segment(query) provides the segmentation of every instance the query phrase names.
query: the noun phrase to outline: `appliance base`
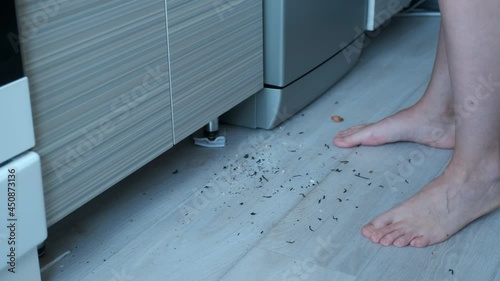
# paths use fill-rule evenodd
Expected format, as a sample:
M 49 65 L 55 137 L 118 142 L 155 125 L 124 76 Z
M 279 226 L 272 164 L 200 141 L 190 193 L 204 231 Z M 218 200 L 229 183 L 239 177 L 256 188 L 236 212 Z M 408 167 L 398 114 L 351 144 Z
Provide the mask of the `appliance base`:
M 325 62 L 303 77 L 284 88 L 276 89 L 266 87 L 253 96 L 249 98 L 222 116 L 221 121 L 231 124 L 252 128 L 272 129 L 291 117 L 320 96 L 338 81 L 353 68 L 359 59 L 364 42 L 365 35 L 361 36 L 336 55 Z

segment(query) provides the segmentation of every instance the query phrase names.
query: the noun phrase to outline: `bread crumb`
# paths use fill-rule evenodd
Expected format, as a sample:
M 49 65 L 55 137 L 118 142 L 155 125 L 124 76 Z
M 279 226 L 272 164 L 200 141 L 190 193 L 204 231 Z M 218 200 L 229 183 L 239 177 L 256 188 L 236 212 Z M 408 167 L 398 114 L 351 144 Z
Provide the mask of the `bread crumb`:
M 338 123 L 343 122 L 344 120 L 341 116 L 335 115 L 333 116 L 331 116 L 331 120 Z

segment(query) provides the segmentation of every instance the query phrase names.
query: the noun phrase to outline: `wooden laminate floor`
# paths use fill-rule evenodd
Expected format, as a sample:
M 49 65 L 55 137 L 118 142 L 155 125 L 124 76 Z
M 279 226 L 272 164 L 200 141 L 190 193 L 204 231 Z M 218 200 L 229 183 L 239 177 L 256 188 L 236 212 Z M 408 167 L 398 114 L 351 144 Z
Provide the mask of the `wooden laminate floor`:
M 371 37 L 359 63 L 346 77 L 315 102 L 273 131 L 253 130 L 231 126 L 223 126 L 229 144 L 223 149 L 207 149 L 194 147 L 188 139 L 155 160 L 50 229 L 46 255 L 41 261 L 44 281 L 90 280 L 95 281 L 188 281 L 341 280 L 352 281 L 469 280 L 500 281 L 500 213 L 496 212 L 478 220 L 445 243 L 423 249 L 379 247 L 361 236 L 360 227 L 375 216 L 416 192 L 441 172 L 450 159 L 451 151 L 435 149 L 411 143 L 400 143 L 376 147 L 359 147 L 352 149 L 338 149 L 331 144 L 332 137 L 340 130 L 359 123 L 376 121 L 413 103 L 422 95 L 428 82 L 436 49 L 439 18 L 396 18 L 376 36 Z M 330 120 L 331 115 L 341 115 L 346 121 L 336 124 Z

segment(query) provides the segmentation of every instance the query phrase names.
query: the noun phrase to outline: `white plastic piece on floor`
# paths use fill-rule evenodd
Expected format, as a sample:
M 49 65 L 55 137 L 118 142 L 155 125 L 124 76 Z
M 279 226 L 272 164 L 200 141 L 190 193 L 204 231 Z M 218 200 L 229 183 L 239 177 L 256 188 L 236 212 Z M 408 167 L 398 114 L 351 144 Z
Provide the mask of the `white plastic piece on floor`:
M 211 148 L 218 148 L 225 147 L 226 141 L 226 140 L 225 136 L 218 136 L 217 138 L 213 140 L 209 140 L 208 138 L 204 137 L 195 137 L 193 138 L 195 145 Z

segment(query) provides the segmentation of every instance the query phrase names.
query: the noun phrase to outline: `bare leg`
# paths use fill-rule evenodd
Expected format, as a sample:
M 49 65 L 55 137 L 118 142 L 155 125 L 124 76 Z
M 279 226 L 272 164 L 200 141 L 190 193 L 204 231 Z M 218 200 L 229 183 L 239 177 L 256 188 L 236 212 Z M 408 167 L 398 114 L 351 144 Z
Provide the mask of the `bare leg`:
M 456 134 L 456 144 L 452 160 L 444 173 L 411 198 L 373 220 L 362 229 L 363 234 L 374 242 L 386 245 L 423 247 L 442 242 L 476 219 L 500 207 L 500 82 L 500 58 L 500 18 L 497 13 L 500 9 L 500 0 L 484 0 L 479 4 L 469 0 L 442 0 L 440 4 L 443 16 L 443 22 L 446 32 L 445 38 L 455 106 Z
M 400 141 L 412 141 L 440 148 L 454 148 L 454 127 L 451 86 L 446 49 L 446 44 L 444 38 L 445 30 L 441 25 L 437 54 L 430 82 L 422 98 L 414 105 L 376 123 L 362 125 L 353 127 L 345 131 L 339 133 L 334 139 L 334 144 L 340 147 L 351 147 L 359 145 L 369 145 L 371 146 Z

